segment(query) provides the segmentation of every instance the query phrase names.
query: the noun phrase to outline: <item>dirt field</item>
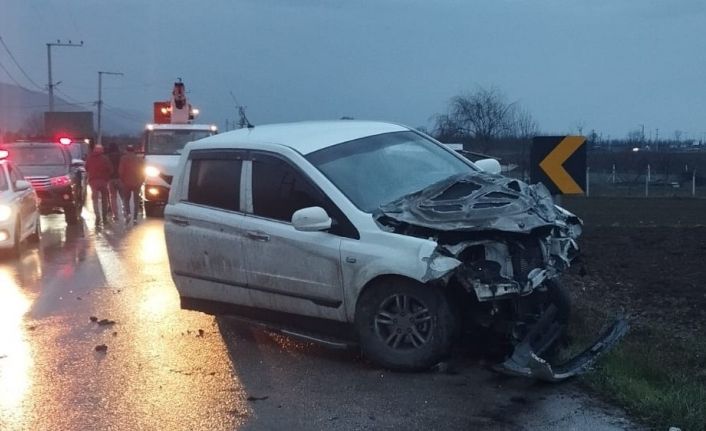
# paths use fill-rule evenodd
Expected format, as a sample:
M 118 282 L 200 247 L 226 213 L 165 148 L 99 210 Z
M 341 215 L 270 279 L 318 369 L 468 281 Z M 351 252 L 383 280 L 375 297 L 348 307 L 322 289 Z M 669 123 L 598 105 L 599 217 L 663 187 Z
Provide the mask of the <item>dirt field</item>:
M 623 309 L 632 317 L 637 328 L 643 323 L 653 323 L 677 336 L 700 338 L 706 325 L 706 200 L 694 199 L 565 198 L 562 204 L 585 220 L 585 230 L 580 243 L 582 247 L 582 261 L 573 267 L 565 282 L 571 283 L 576 301 L 615 312 Z

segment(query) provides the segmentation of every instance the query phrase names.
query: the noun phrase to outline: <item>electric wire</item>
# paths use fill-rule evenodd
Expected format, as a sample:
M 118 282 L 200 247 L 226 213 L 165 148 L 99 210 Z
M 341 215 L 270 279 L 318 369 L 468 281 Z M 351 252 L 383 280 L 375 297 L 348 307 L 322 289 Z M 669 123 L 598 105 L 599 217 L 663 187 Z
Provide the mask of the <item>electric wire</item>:
M 0 63 L 0 67 L 14 83 L 18 86 L 23 89 L 25 89 L 13 76 L 2 63 Z
M 5 49 L 8 54 L 15 65 L 25 77 L 32 85 L 40 90 L 44 90 L 45 88 L 36 83 L 27 73 L 22 67 L 16 59 L 12 52 L 7 45 L 1 35 L 0 38 L 0 43 Z

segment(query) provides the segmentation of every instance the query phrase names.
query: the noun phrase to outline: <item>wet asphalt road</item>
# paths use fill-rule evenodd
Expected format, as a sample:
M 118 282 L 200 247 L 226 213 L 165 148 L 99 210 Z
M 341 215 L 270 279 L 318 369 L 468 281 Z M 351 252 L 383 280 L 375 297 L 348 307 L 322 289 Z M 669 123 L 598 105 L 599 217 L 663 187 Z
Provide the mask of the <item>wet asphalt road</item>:
M 550 385 L 501 376 L 486 370 L 476 359 L 457 357 L 449 372 L 391 373 L 367 363 L 354 352 L 334 351 L 240 324 L 232 320 L 180 310 L 178 296 L 170 278 L 161 220 L 141 220 L 137 226 L 116 225 L 97 232 L 92 226 L 92 215 L 84 210 L 85 225 L 67 228 L 61 215 L 44 216 L 41 246 L 27 248 L 20 259 L 0 259 L 0 430 L 351 430 L 355 429 L 524 430 L 614 430 L 630 428 L 622 413 L 588 397 L 572 384 Z M 116 322 L 102 325 L 90 320 L 91 316 Z M 107 352 L 96 352 L 96 346 L 105 344 Z

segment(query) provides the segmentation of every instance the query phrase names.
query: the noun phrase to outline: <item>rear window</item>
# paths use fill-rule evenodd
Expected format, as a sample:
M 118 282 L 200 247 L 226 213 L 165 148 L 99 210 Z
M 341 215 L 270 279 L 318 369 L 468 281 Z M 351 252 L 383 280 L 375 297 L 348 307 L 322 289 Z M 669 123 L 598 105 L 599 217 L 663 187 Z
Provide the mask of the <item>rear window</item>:
M 191 160 L 191 167 L 187 200 L 192 203 L 204 205 L 216 208 L 234 211 L 238 211 L 240 206 L 240 194 L 241 160 L 231 159 L 200 158 Z
M 12 152 L 12 157 L 15 164 L 20 166 L 51 165 L 65 165 L 67 162 L 64 152 L 57 146 L 43 146 L 41 147 L 13 147 Z

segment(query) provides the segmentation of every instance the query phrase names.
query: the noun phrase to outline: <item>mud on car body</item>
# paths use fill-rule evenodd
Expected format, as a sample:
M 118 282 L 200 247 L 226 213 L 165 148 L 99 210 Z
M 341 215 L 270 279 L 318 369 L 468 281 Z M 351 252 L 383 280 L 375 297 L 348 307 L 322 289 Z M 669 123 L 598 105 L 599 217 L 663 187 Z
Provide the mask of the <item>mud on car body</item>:
M 430 138 L 400 125 L 372 122 L 344 121 L 274 125 L 227 133 L 188 144 L 181 157 L 166 210 L 165 230 L 172 274 L 184 307 L 219 314 L 240 315 L 306 338 L 330 341 L 330 334 L 358 342 L 365 356 L 388 368 L 414 370 L 428 368 L 446 356 L 461 331 L 491 330 L 499 343 L 512 346 L 499 371 L 557 381 L 581 371 L 623 335 L 626 326 L 619 321 L 586 353 L 555 369 L 540 356 L 559 339 L 567 323 L 570 307 L 567 294 L 556 279 L 577 254 L 581 223 L 577 217 L 554 204 L 546 189 L 487 172 Z

